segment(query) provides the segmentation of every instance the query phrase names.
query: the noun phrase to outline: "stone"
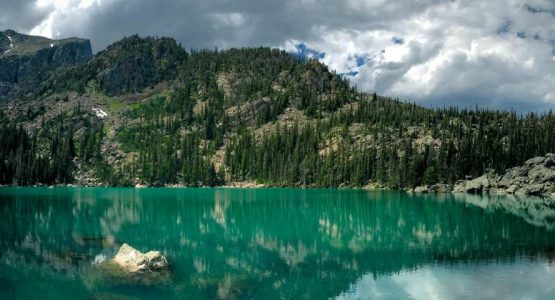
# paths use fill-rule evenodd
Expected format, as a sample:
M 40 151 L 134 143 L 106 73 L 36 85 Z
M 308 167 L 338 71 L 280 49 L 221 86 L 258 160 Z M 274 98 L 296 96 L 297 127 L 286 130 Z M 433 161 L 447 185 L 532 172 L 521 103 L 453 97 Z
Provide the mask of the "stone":
M 485 174 L 477 178 L 458 181 L 453 188 L 453 192 L 458 193 L 482 193 L 487 192 L 493 194 L 543 195 L 547 195 L 551 193 L 555 187 L 555 154 L 549 153 L 542 157 L 535 157 L 526 161 L 523 165 L 507 169 L 505 173 L 501 175 L 496 175 L 493 170 L 486 170 Z
M 161 255 L 159 251 L 151 251 L 144 254 L 130 246 L 124 243 L 120 248 L 117 254 L 111 261 L 123 269 L 129 272 L 133 273 L 151 271 L 159 271 L 167 269 L 169 266 L 167 259 Z
M 163 270 L 167 269 L 169 265 L 167 259 L 158 251 L 150 251 L 145 254 L 145 255 L 148 259 L 148 269 L 156 271 Z
M 467 192 L 475 193 L 479 193 L 489 189 L 491 185 L 490 186 L 490 181 L 488 177 L 489 176 L 485 174 L 481 176 L 472 180 L 466 181 L 465 184 L 464 190 Z
M 466 184 L 466 181 L 464 180 L 460 180 L 458 181 L 457 181 L 453 188 L 453 192 L 456 193 L 464 193 L 466 192 L 465 188 Z
M 514 185 L 511 185 L 504 191 L 509 194 L 514 194 L 519 188 L 518 186 L 513 184 Z
M 447 193 L 451 190 L 449 185 L 441 183 L 439 183 L 431 186 L 429 189 L 430 192 L 439 193 Z
M 148 258 L 143 254 L 139 251 L 133 248 L 127 244 L 123 244 L 112 261 L 124 269 L 130 272 L 137 272 L 146 271 L 148 267 Z
M 517 189 L 514 193 L 515 195 L 526 196 L 528 194 L 528 190 L 524 188 L 521 188 Z
M 530 159 L 525 162 L 525 165 L 532 166 L 540 164 L 544 162 L 545 158 L 546 157 L 535 157 Z
M 417 193 L 427 193 L 428 191 L 428 190 L 427 186 L 418 186 L 414 188 L 414 192 Z
M 527 186 L 526 187 L 526 193 L 530 195 L 539 195 L 543 194 L 544 186 L 543 184 L 537 183 L 535 184 L 531 184 Z
M 555 154 L 553 153 L 548 153 L 547 155 L 546 153 L 546 158 L 544 162 L 544 166 L 548 167 L 552 167 L 555 166 Z
M 535 165 L 528 173 L 528 175 L 529 179 L 533 182 L 539 182 L 544 183 L 550 181 L 554 181 L 555 179 L 555 170 L 548 168 L 543 165 Z

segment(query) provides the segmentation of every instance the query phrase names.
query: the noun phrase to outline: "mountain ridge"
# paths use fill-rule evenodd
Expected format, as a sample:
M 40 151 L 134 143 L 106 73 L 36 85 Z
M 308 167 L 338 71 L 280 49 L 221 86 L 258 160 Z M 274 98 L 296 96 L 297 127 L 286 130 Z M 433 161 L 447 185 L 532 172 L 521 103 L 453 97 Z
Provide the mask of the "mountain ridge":
M 2 184 L 69 183 L 96 185 L 207 186 L 257 184 L 276 186 L 335 187 L 360 187 L 364 186 L 406 188 L 437 183 L 452 184 L 468 176 L 477 177 L 490 168 L 501 172 L 530 158 L 555 151 L 555 117 L 553 113 L 521 115 L 511 112 L 449 108 L 431 109 L 359 91 L 344 78 L 316 60 L 295 57 L 282 50 L 266 48 L 237 48 L 220 51 L 203 50 L 187 52 L 171 38 L 131 36 L 115 43 L 83 63 L 56 68 L 24 97 L 3 106 L 0 117 L 5 139 L 14 141 L 0 151 L 5 163 L 0 165 Z M 37 164 L 46 170 L 44 174 L 37 171 Z
M 81 64 L 89 60 L 92 56 L 92 49 L 89 40 L 84 39 L 72 38 L 58 40 L 54 40 L 43 37 L 26 35 L 18 33 L 12 30 L 0 31 L 0 102 L 6 102 L 6 101 L 24 97 L 35 89 L 35 86 L 40 85 L 42 81 L 48 78 L 50 72 L 63 67 Z

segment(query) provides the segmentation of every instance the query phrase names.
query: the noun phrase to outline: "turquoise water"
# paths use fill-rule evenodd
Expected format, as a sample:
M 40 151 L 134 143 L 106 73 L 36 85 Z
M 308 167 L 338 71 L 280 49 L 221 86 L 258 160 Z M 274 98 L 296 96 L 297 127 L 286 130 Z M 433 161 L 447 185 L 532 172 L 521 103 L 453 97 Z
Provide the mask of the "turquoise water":
M 373 192 L 350 190 L 243 189 L 130 189 L 108 188 L 1 188 L 0 196 L 0 299 L 339 299 L 481 299 L 555 299 L 555 229 L 555 213 L 550 203 L 537 199 L 525 205 L 518 198 L 492 198 L 477 196 L 456 196 L 410 195 L 400 192 Z M 141 251 L 160 250 L 171 263 L 171 275 L 163 280 L 144 282 L 117 280 L 99 271 L 95 262 L 113 256 L 122 243 L 127 243 Z

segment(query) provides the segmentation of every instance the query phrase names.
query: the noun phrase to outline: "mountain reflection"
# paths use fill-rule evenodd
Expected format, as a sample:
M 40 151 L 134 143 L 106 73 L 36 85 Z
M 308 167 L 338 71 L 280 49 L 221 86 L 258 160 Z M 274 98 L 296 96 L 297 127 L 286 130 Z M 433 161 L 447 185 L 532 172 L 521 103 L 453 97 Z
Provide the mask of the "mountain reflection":
M 178 297 L 183 294 L 193 297 L 216 298 L 309 298 L 320 299 L 342 295 L 348 298 L 347 288 L 354 283 L 365 282 L 365 276 L 375 279 L 432 265 L 455 266 L 464 263 L 496 260 L 511 263 L 523 256 L 550 256 L 555 244 L 555 233 L 546 229 L 552 228 L 552 212 L 538 205 L 524 206 L 518 199 L 451 196 L 409 195 L 397 192 L 268 189 L 262 190 L 206 189 L 10 189 L 0 189 L 0 247 L 0 279 L 5 271 L 18 268 L 50 277 L 61 272 L 69 278 L 82 278 L 81 288 L 92 294 L 100 290 L 87 276 L 92 261 L 97 254 L 113 255 L 121 243 L 126 242 L 142 251 L 157 249 L 164 253 L 172 263 L 174 281 L 171 287 L 162 288 L 166 297 Z

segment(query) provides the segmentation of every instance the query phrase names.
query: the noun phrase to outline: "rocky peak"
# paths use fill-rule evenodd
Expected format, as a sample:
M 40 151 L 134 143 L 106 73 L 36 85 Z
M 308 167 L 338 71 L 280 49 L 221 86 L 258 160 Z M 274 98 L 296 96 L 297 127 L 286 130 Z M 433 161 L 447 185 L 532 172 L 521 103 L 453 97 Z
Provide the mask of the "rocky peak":
M 33 55 L 42 50 L 54 48 L 75 48 L 78 44 L 83 51 L 82 55 L 84 59 L 89 59 L 92 55 L 92 51 L 89 40 L 76 38 L 69 38 L 57 40 L 50 39 L 45 37 L 22 34 L 10 29 L 0 32 L 0 58 L 8 56 Z
M 97 73 L 95 76 L 105 93 L 112 96 L 136 91 L 148 86 L 151 86 L 164 80 L 169 80 L 173 79 L 177 76 L 178 68 L 187 58 L 187 52 L 171 38 L 165 38 L 149 37 L 143 38 L 135 35 L 123 39 L 109 46 L 104 50 L 98 53 L 90 64 Z
M 60 67 L 71 66 L 87 62 L 92 56 L 92 50 L 89 40 L 76 38 L 71 38 L 56 40 L 38 36 L 34 36 L 18 33 L 12 30 L 7 30 L 0 33 L 0 102 L 12 100 L 23 94 L 27 93 L 34 87 L 47 78 L 48 73 Z

